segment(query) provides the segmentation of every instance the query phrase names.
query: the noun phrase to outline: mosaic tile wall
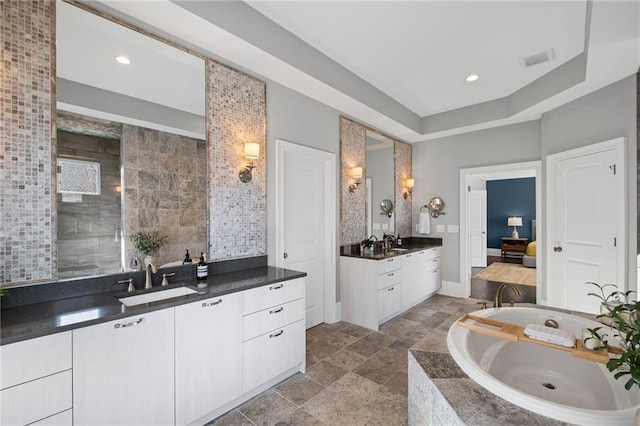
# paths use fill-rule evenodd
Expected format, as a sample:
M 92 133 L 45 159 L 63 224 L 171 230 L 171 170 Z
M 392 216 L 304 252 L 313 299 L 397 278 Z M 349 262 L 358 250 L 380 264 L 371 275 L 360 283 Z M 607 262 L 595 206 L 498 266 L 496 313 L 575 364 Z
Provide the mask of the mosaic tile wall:
M 395 207 L 396 233 L 398 233 L 403 237 L 410 237 L 412 234 L 412 194 L 409 194 L 406 200 L 403 198 L 403 194 L 407 189 L 405 185 L 405 180 L 411 177 L 412 173 L 412 145 L 395 140 L 394 145 L 395 177 Z
M 210 221 L 209 248 L 210 260 L 219 260 L 255 256 L 266 254 L 266 83 L 208 59 L 207 66 L 207 127 L 209 146 L 207 155 L 209 166 L 209 201 Z M 239 179 L 238 174 L 244 164 L 249 161 L 242 157 L 244 142 L 255 142 L 260 144 L 260 158 L 254 161 L 256 167 L 253 171 L 252 182 L 242 183 Z
M 136 230 L 151 230 L 161 228 L 166 232 L 169 238 L 168 245 L 160 249 L 159 264 L 183 260 L 184 250 L 188 249 L 192 256 L 199 256 L 200 252 L 206 252 L 207 230 L 207 162 L 205 141 L 140 127 L 125 124 L 123 128 L 122 143 L 125 201 L 123 228 L 126 236 Z M 127 262 L 139 255 L 129 239 L 125 237 L 125 258 Z
M 357 165 L 363 167 L 363 176 L 367 176 L 365 168 L 366 162 L 366 128 L 360 124 L 345 118 L 340 117 L 340 126 L 341 184 L 341 214 L 340 245 L 358 243 L 367 237 L 366 232 L 366 193 L 364 184 L 353 192 L 349 192 L 349 187 L 354 181 L 351 177 L 351 168 Z
M 0 26 L 3 54 L 0 97 L 0 209 L 0 283 L 21 282 L 50 279 L 55 269 L 55 247 L 52 243 L 52 236 L 55 231 L 55 202 L 52 196 L 52 139 L 55 145 L 52 111 L 55 90 L 53 80 L 55 73 L 52 59 L 55 55 L 53 39 L 55 35 L 55 2 L 1 1 L 0 6 Z

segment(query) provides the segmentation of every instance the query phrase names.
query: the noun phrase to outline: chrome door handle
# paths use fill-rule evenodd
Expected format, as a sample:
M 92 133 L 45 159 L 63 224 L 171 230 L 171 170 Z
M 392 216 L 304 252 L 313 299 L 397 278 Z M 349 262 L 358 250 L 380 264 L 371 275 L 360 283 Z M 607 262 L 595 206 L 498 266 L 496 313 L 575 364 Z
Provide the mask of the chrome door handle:
M 289 253 L 285 252 L 284 251 L 283 256 L 286 260 L 288 258 L 288 254 Z
M 556 246 L 553 248 L 554 252 L 562 252 L 563 250 L 564 249 L 560 246 Z

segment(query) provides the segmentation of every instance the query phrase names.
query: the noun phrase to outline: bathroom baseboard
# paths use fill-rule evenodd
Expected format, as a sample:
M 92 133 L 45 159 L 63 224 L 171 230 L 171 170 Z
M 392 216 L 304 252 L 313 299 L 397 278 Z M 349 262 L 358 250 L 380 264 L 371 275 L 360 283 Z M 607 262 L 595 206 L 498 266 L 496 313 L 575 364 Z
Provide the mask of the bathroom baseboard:
M 500 257 L 502 253 L 500 248 L 487 248 L 487 256 L 491 256 Z
M 465 290 L 461 283 L 456 282 L 448 281 L 443 280 L 441 289 L 437 292 L 441 295 L 462 298 L 466 298 L 469 296 L 464 294 Z

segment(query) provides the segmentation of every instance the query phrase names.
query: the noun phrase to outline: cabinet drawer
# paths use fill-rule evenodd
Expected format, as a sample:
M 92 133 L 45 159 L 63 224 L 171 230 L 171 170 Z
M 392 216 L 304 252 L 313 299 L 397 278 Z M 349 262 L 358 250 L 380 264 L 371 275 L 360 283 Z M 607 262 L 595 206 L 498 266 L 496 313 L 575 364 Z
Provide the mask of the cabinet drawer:
M 243 321 L 243 342 L 268 332 L 295 322 L 304 319 L 305 311 L 304 299 L 299 299 L 294 301 L 275 306 L 255 313 L 244 316 Z
M 243 343 L 243 392 L 247 392 L 304 362 L 305 352 L 305 330 L 304 321 L 299 321 L 284 327 L 270 332 Z
M 402 269 L 397 269 L 392 271 L 387 272 L 378 276 L 378 290 L 388 287 L 392 285 L 400 283 L 402 280 Z
M 394 257 L 386 259 L 381 260 L 377 262 L 378 271 L 378 275 L 394 270 L 398 269 L 402 267 L 402 262 L 401 257 L 397 256 L 399 257 Z
M 438 257 L 440 257 L 441 251 L 441 247 L 434 247 L 425 250 L 426 252 L 426 258 L 428 259 L 432 259 Z
M 441 264 L 441 257 L 438 256 L 438 257 L 430 259 L 426 260 L 427 268 L 429 270 L 440 268 Z
M 2 373 L 0 387 L 2 389 L 65 370 L 70 369 L 72 365 L 72 357 L 71 332 L 69 331 L 0 346 L 0 360 Z
M 285 281 L 256 288 L 245 291 L 243 295 L 243 314 L 246 315 L 301 298 L 304 296 L 304 279 L 301 278 L 293 280 Z
M 6 425 L 22 425 L 31 423 L 68 409 L 72 408 L 72 374 L 70 369 L 56 374 L 5 389 L 0 392 L 2 405 L 1 424 Z

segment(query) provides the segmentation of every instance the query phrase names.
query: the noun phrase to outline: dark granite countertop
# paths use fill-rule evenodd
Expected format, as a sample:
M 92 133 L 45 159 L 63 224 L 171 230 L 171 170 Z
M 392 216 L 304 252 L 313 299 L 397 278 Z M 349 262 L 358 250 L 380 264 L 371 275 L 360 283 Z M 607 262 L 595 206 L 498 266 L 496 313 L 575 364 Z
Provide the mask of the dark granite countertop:
M 340 251 L 341 256 L 375 260 L 380 260 L 403 255 L 434 247 L 442 247 L 442 239 L 438 238 L 405 238 L 403 242 L 402 246 L 398 246 L 391 249 L 383 249 L 379 251 L 363 253 L 361 253 L 359 244 L 341 246 Z
M 269 266 L 265 266 L 210 276 L 207 281 L 207 287 L 203 289 L 196 289 L 197 279 L 190 278 L 165 287 L 157 287 L 147 290 L 140 290 L 130 293 L 120 291 L 107 293 L 99 293 L 32 304 L 4 309 L 0 310 L 1 326 L 0 344 L 7 344 L 82 327 L 168 308 L 196 301 L 306 276 L 306 273 Z M 198 290 L 198 293 L 146 304 L 128 307 L 121 303 L 118 298 L 185 286 Z

